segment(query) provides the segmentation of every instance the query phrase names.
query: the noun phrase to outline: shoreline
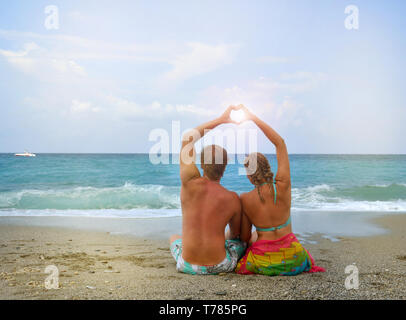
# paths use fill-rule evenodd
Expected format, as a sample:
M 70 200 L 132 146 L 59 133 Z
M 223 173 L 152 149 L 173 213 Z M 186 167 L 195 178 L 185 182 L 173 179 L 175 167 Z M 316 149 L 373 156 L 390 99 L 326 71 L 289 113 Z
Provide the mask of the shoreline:
M 301 274 L 295 277 L 227 274 L 214 276 L 195 276 L 178 273 L 166 239 L 153 239 L 63 227 L 12 225 L 0 224 L 0 299 L 206 299 L 367 299 L 406 299 L 406 253 L 404 229 L 406 225 L 406 215 L 398 214 L 381 216 L 372 220 L 383 228 L 392 232 L 368 237 L 341 237 L 338 243 L 314 234 L 309 237 L 318 243 L 305 245 L 315 259 L 316 264 L 326 268 L 327 273 Z M 348 275 L 344 272 L 346 265 L 355 264 L 359 270 L 359 290 L 346 290 L 344 284 L 345 279 Z M 56 290 L 47 290 L 44 286 L 44 279 L 50 275 L 44 273 L 46 265 L 54 265 L 58 267 L 60 288 Z
M 48 215 L 20 216 L 16 215 L 4 216 L 0 215 L 0 225 L 21 226 L 55 227 L 68 229 L 107 232 L 114 234 L 134 236 L 140 238 L 166 240 L 173 234 L 181 234 L 182 216 L 156 217 L 144 217 L 88 216 L 56 216 Z M 360 212 L 352 211 L 291 211 L 293 231 L 303 243 L 313 243 L 312 236 L 319 235 L 324 238 L 334 241 L 342 237 L 360 237 L 382 235 L 389 231 L 384 228 L 380 224 L 374 223 L 374 219 L 389 216 L 406 215 L 406 212 L 387 212 L 365 211 Z

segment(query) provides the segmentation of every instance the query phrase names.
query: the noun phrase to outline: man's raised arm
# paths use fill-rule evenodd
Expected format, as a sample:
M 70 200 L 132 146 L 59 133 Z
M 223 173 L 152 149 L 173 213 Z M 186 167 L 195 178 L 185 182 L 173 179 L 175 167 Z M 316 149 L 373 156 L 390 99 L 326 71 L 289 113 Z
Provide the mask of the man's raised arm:
M 186 184 L 190 180 L 200 177 L 200 173 L 195 163 L 196 156 L 196 152 L 194 146 L 196 142 L 200 139 L 210 130 L 216 127 L 221 124 L 228 123 L 234 123 L 230 118 L 230 114 L 232 110 L 236 110 L 236 106 L 230 106 L 220 117 L 208 122 L 201 125 L 189 131 L 183 135 L 182 140 L 182 145 L 180 153 L 180 176 L 182 184 Z

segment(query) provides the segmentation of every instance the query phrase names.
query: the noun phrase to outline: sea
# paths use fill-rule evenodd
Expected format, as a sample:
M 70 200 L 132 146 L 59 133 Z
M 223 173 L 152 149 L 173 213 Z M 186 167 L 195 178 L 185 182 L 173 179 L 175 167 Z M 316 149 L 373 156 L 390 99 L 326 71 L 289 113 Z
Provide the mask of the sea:
M 159 219 L 175 217 L 181 217 L 179 166 L 176 162 L 178 155 L 172 155 L 166 164 L 152 164 L 148 154 L 39 154 L 35 157 L 17 157 L 12 154 L 0 154 L 0 217 L 83 217 L 94 218 Z M 372 214 L 406 213 L 406 155 L 351 155 L 293 154 L 289 156 L 292 182 L 292 215 L 302 225 L 306 225 L 306 230 L 301 230 L 299 223 L 293 223 L 297 230 L 337 235 L 346 233 L 333 232 L 335 228 L 349 229 L 344 222 L 353 217 L 367 217 Z M 252 186 L 245 175 L 241 174 L 242 156 L 231 156 L 221 183 L 225 187 L 240 194 L 252 190 Z M 277 172 L 277 163 L 275 154 L 267 154 L 273 171 Z M 309 227 L 309 220 L 316 224 Z

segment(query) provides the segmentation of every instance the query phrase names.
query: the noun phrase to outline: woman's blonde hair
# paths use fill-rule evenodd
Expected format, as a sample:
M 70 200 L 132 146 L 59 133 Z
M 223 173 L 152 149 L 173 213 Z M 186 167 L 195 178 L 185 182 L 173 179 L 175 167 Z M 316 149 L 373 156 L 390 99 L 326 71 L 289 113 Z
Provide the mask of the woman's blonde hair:
M 265 201 L 262 196 L 259 188 L 261 184 L 265 182 L 269 184 L 273 184 L 273 173 L 271 169 L 270 165 L 266 157 L 261 153 L 255 152 L 257 153 L 252 153 L 247 156 L 245 160 L 244 165 L 247 169 L 247 173 L 250 177 L 252 182 L 255 186 L 259 195 L 261 202 Z M 254 173 L 250 174 L 248 172 L 248 168 L 253 168 L 255 169 Z M 255 165 L 256 162 L 256 167 Z M 269 188 L 272 189 L 274 188 Z

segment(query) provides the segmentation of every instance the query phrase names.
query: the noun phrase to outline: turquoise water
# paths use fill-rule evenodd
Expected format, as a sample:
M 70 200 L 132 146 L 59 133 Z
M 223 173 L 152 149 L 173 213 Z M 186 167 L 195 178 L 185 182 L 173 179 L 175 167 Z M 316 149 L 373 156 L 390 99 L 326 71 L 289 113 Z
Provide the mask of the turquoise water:
M 15 157 L 11 154 L 0 154 L 0 216 L 29 215 L 76 215 L 116 217 L 164 217 L 180 215 L 180 202 L 179 198 L 180 184 L 178 173 L 179 166 L 174 164 L 164 165 L 152 165 L 147 154 L 39 154 L 34 158 L 25 158 Z M 365 212 L 369 211 L 386 212 L 406 212 L 406 155 L 291 155 L 292 195 L 292 211 L 332 212 L 337 211 Z M 253 189 L 245 176 L 238 175 L 239 164 L 230 164 L 221 183 L 231 190 L 241 193 Z M 274 155 L 267 155 L 272 167 L 276 166 L 276 159 Z

